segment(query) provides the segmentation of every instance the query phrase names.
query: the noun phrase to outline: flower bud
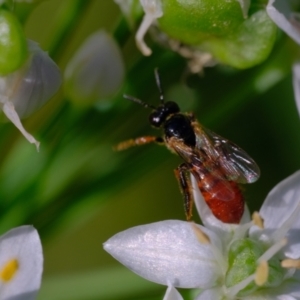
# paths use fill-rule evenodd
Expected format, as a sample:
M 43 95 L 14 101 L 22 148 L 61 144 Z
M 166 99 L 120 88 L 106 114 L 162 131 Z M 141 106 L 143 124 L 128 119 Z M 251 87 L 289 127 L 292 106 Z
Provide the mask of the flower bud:
M 248 17 L 248 12 L 250 4 L 250 0 L 205 0 L 197 1 L 183 0 L 179 1 L 175 0 L 140 0 L 142 6 L 145 12 L 145 16 L 136 35 L 136 41 L 139 48 L 144 55 L 150 55 L 151 51 L 144 42 L 144 36 L 151 24 L 157 24 L 161 31 L 167 34 L 169 38 L 190 46 L 203 52 L 211 53 L 217 61 L 241 69 L 251 67 L 265 60 L 271 51 L 275 41 L 276 35 L 276 27 L 268 16 L 264 8 L 255 11 L 252 9 Z
M 3 9 L 0 9 L 0 75 L 6 75 L 18 69 L 25 61 L 28 53 L 26 40 L 21 25 L 12 13 Z
M 229 265 L 228 270 L 226 276 L 226 286 L 230 287 L 240 282 L 252 274 L 254 274 L 257 266 L 257 261 L 259 257 L 263 254 L 264 250 L 259 242 L 248 239 L 244 239 L 242 240 L 238 240 L 233 243 L 230 248 L 228 260 Z M 257 288 L 253 282 L 242 291 L 247 294 L 257 289 Z
M 237 240 L 233 242 L 230 248 L 228 259 L 228 270 L 226 276 L 226 286 L 231 287 L 237 284 L 251 275 L 254 274 L 256 269 L 259 264 L 259 259 L 266 250 L 263 244 L 257 241 L 252 239 L 247 238 L 245 239 Z M 267 281 L 263 283 L 262 287 L 274 287 L 280 285 L 284 279 L 286 272 L 280 265 L 280 260 L 276 255 L 269 259 L 268 260 L 268 274 Z M 243 296 L 251 294 L 259 288 L 255 283 L 256 282 L 252 282 L 242 290 L 239 293 L 240 296 Z
M 38 109 L 56 93 L 61 83 L 61 77 L 59 69 L 55 63 L 51 59 L 46 52 L 41 50 L 37 43 L 28 40 L 28 48 L 30 55 L 26 63 L 17 71 L 5 77 L 0 77 L 0 102 L 2 105 L 2 109 L 7 118 L 17 127 L 28 140 L 31 143 L 35 143 L 38 149 L 39 144 L 22 126 L 20 119 L 28 116 Z
M 88 105 L 104 98 L 109 97 L 116 93 L 120 88 L 124 78 L 124 66 L 122 57 L 118 46 L 114 40 L 109 34 L 102 30 L 93 34 L 86 40 L 73 57 L 66 68 L 65 75 L 65 85 L 66 93 L 70 98 L 72 100 L 78 103 Z

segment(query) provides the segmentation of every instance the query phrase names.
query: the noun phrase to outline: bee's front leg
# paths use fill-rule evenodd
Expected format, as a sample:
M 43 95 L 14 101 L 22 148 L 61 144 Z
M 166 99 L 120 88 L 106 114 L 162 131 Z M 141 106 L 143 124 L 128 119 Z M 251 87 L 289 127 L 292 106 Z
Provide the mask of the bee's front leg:
M 182 163 L 184 164 L 179 165 L 174 171 L 176 177 L 178 181 L 180 189 L 184 197 L 184 207 L 185 213 L 187 220 L 190 220 L 192 216 L 193 201 L 192 192 L 192 187 L 190 177 L 190 165 L 186 163 Z
M 127 140 L 120 143 L 114 147 L 114 150 L 119 151 L 125 150 L 131 147 L 135 146 L 146 145 L 144 144 L 154 143 L 163 144 L 164 142 L 163 138 L 159 137 L 151 136 L 142 136 L 144 137 L 140 137 L 133 139 Z

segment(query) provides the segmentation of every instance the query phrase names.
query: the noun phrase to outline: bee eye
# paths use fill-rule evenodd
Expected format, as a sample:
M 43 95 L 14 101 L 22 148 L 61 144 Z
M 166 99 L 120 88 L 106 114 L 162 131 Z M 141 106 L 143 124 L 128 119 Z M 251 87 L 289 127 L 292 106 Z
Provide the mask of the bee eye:
M 153 126 L 158 128 L 166 121 L 167 117 L 175 113 L 178 113 L 180 110 L 178 106 L 175 102 L 170 101 L 160 106 L 154 111 L 150 114 L 149 119 L 150 124 Z
M 172 101 L 169 101 L 164 104 L 164 108 L 165 112 L 167 115 L 175 113 L 178 113 L 180 110 L 179 106 L 177 105 L 178 104 Z

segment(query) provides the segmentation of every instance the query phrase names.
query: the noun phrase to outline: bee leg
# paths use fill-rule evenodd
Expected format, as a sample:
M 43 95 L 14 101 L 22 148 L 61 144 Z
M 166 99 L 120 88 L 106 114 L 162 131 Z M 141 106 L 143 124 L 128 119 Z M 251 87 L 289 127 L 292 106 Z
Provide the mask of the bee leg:
M 180 165 L 174 170 L 175 177 L 176 177 L 178 181 L 180 189 L 184 197 L 184 207 L 185 213 L 187 220 L 190 220 L 192 216 L 193 199 L 192 194 L 192 189 L 190 177 L 190 168 L 189 164 L 185 163 L 184 163 Z
M 146 145 L 144 144 L 154 143 L 163 144 L 164 142 L 163 138 L 159 137 L 151 136 L 142 136 L 144 137 L 139 137 L 134 139 L 130 139 L 122 142 L 117 145 L 113 148 L 114 150 L 119 151 L 125 150 L 131 147 L 135 146 Z

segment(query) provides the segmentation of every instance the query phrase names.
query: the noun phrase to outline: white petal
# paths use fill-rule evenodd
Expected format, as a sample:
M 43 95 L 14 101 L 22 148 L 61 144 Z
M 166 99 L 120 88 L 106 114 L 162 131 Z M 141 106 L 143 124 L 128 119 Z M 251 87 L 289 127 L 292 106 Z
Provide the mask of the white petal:
M 198 300 L 217 300 L 226 299 L 220 288 L 216 288 L 212 289 L 205 290 L 195 299 Z
M 119 90 L 123 82 L 125 70 L 121 52 L 116 42 L 113 37 L 103 30 L 101 30 L 94 33 L 87 38 L 75 54 L 68 64 L 65 73 L 67 91 L 73 99 L 88 104 L 113 95 Z
M 24 118 L 30 115 L 44 105 L 58 90 L 61 84 L 61 79 L 60 70 L 54 62 L 48 55 L 48 54 L 41 49 L 38 44 L 32 41 L 28 40 L 28 46 L 31 57 L 26 66 L 20 70 L 7 77 L 7 89 L 5 94 L 13 104 L 20 118 Z
M 289 295 L 281 295 L 279 296 L 274 297 L 276 298 L 272 297 L 274 298 L 270 298 L 270 300 L 296 300 L 300 298 L 294 298 L 293 296 Z
M 296 299 L 287 295 L 278 295 L 277 293 L 273 293 L 271 294 L 267 292 L 261 291 L 263 292 L 257 292 L 252 294 L 248 296 L 243 297 L 243 300 L 296 300 Z
M 23 226 L 11 230 L 5 234 L 0 239 L 0 299 L 15 300 L 24 300 L 35 299 L 37 293 L 40 287 L 43 268 L 43 257 L 41 243 L 37 231 L 31 226 Z M 15 275 L 8 281 L 3 281 L 3 268 L 8 262 L 16 259 L 18 267 Z
M 117 234 L 107 241 L 104 245 L 105 250 L 127 267 L 141 276 L 151 281 L 166 285 L 172 285 L 176 287 L 192 288 L 197 287 L 204 288 L 211 287 L 216 281 L 220 271 L 218 267 L 210 244 L 201 244 L 197 238 L 191 223 L 187 222 L 172 220 L 168 220 L 147 225 L 139 226 L 132 228 Z M 214 233 L 204 228 L 199 226 L 217 248 L 222 249 L 222 245 Z
M 34 143 L 36 146 L 38 152 L 40 143 L 31 135 L 25 130 L 16 111 L 15 110 L 14 105 L 10 102 L 8 101 L 4 103 L 2 108 L 3 112 L 6 116 L 20 131 L 24 136 L 30 143 Z
M 293 82 L 294 94 L 297 108 L 300 116 L 300 62 L 298 62 L 293 65 Z
M 269 16 L 278 27 L 280 28 L 296 42 L 300 45 L 300 24 L 294 16 L 288 6 L 287 1 L 281 0 L 269 0 L 266 10 Z
M 240 225 L 230 224 L 226 224 L 217 219 L 212 213 L 210 209 L 206 203 L 198 187 L 197 181 L 196 180 L 193 175 L 191 175 L 191 179 L 193 190 L 193 196 L 196 208 L 205 227 L 209 228 L 214 231 L 220 233 L 218 234 L 224 238 L 226 237 L 227 233 L 231 233 L 235 231 Z M 245 206 L 245 209 L 244 214 L 241 220 L 240 224 L 244 224 L 249 222 L 250 220 L 250 215 L 247 206 Z
M 168 286 L 168 288 L 164 297 L 163 300 L 184 300 L 178 291 L 172 286 Z
M 260 210 L 260 214 L 264 220 L 264 224 L 265 228 L 275 229 L 280 228 L 283 223 L 289 218 L 295 209 L 300 203 L 300 171 L 296 172 L 279 183 L 270 191 L 262 206 Z
M 145 14 L 141 24 L 137 32 L 135 37 L 137 46 L 144 55 L 147 56 L 151 55 L 152 52 L 150 48 L 146 45 L 144 41 L 144 37 L 150 26 L 155 22 L 157 18 L 160 18 L 163 14 L 161 6 L 161 1 L 159 0 L 140 0 L 140 2 L 144 10 Z
M 261 208 L 260 214 L 264 220 L 264 225 L 266 230 L 273 231 L 281 228 L 284 223 L 289 221 L 295 211 L 299 211 L 300 199 L 300 171 L 297 171 L 292 175 L 282 181 L 274 187 L 268 195 Z M 288 240 L 288 244 L 286 248 L 285 254 L 289 257 L 294 258 L 300 258 L 300 241 L 299 237 L 300 223 L 300 215 L 295 217 L 295 219 L 290 230 L 288 232 L 287 236 Z

